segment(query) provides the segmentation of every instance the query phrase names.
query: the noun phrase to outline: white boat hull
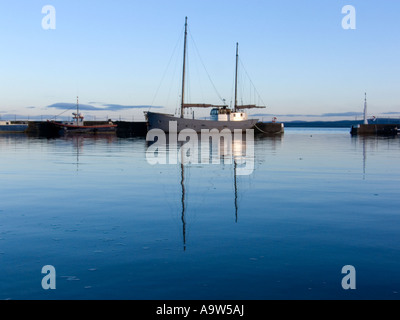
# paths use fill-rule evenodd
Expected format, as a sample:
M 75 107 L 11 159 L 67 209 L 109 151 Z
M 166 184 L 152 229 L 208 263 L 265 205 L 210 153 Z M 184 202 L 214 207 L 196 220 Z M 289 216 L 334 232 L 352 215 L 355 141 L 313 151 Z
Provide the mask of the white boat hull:
M 184 129 L 191 129 L 197 132 L 197 133 L 201 133 L 202 128 L 207 130 L 216 129 L 220 131 L 226 128 L 232 130 L 238 129 L 244 131 L 247 129 L 252 129 L 259 119 L 252 119 L 237 121 L 216 121 L 210 120 L 192 119 L 182 118 L 167 114 L 150 112 L 147 112 L 148 129 L 160 129 L 166 133 L 170 132 L 174 132 L 176 127 L 176 132 L 179 132 Z M 176 121 L 176 126 L 170 126 L 171 121 Z M 171 127 L 173 131 L 170 131 Z

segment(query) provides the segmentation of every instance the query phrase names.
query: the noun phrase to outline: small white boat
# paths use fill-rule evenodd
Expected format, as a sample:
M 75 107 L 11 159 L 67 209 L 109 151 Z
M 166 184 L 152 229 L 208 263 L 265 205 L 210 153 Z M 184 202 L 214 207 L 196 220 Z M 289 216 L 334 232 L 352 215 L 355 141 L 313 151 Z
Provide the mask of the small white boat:
M 0 133 L 23 133 L 27 130 L 28 126 L 28 124 L 26 123 L 13 123 L 10 121 L 0 121 Z

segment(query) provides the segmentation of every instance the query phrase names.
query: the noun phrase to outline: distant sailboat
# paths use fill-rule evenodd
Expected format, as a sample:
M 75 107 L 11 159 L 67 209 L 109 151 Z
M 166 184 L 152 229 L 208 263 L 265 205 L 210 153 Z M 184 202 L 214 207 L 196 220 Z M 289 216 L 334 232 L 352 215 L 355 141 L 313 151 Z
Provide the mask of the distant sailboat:
M 368 121 L 367 116 L 367 94 L 365 93 L 364 103 L 363 122 L 362 124 L 354 125 L 351 127 L 350 134 L 353 135 L 382 135 L 389 136 L 398 135 L 400 126 L 400 121 L 395 121 L 392 119 L 388 121 L 382 121 L 382 123 L 379 123 L 378 119 L 374 117 L 371 121 Z
M 364 117 L 363 124 L 368 124 L 367 115 L 367 95 L 365 92 L 364 108 Z
M 181 96 L 181 102 L 180 117 L 169 114 L 158 113 L 149 111 L 145 113 L 147 120 L 149 129 L 160 129 L 167 133 L 170 132 L 179 132 L 184 129 L 189 128 L 194 130 L 199 133 L 200 133 L 202 129 L 217 129 L 220 131 L 225 128 L 232 130 L 239 129 L 243 131 L 253 128 L 258 121 L 258 119 L 249 119 L 246 113 L 239 110 L 254 108 L 265 108 L 264 106 L 248 105 L 237 105 L 237 86 L 238 64 L 238 42 L 236 45 L 236 62 L 235 85 L 235 99 L 233 111 L 226 105 L 198 104 L 189 104 L 185 103 L 185 86 L 187 33 L 187 16 L 185 22 L 184 50 L 183 57 L 182 89 Z M 210 113 L 211 119 L 209 120 L 184 118 L 184 108 L 212 108 Z M 170 122 L 174 122 L 176 122 L 176 126 L 170 126 Z

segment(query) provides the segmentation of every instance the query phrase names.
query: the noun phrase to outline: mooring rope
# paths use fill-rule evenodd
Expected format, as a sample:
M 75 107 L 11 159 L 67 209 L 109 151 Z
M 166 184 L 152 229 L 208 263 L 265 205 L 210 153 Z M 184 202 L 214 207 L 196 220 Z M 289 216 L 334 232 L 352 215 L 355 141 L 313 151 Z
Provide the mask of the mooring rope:
M 270 133 L 268 132 L 266 132 L 261 129 L 257 126 L 257 124 L 254 125 L 255 127 L 256 128 L 263 133 L 268 134 Z

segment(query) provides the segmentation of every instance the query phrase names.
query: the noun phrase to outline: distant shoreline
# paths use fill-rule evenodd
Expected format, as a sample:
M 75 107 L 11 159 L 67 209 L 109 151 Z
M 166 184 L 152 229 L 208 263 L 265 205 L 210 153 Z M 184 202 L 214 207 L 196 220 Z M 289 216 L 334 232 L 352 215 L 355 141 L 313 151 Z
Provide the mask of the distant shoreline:
M 285 127 L 314 127 L 335 128 L 349 128 L 363 123 L 363 120 L 342 120 L 340 121 L 295 121 L 283 122 Z M 368 120 L 369 124 L 400 124 L 400 119 L 383 119 L 385 118 L 379 119 L 379 117 L 376 121 Z
M 350 128 L 354 125 L 362 124 L 362 121 L 346 120 L 344 121 L 296 121 L 284 122 L 284 126 L 287 127 L 311 127 L 342 128 Z

